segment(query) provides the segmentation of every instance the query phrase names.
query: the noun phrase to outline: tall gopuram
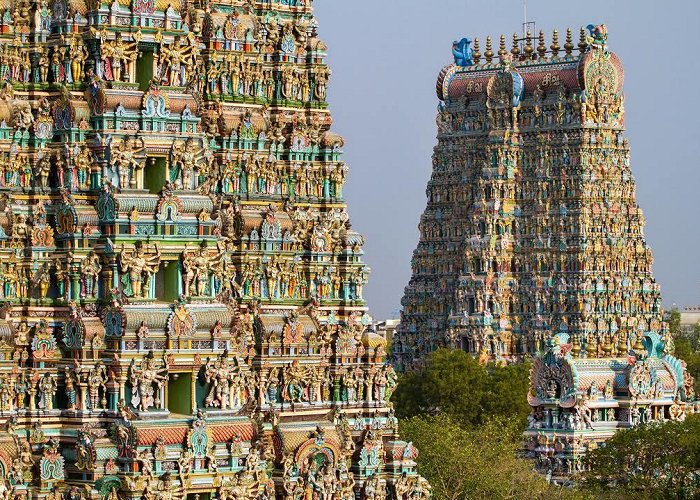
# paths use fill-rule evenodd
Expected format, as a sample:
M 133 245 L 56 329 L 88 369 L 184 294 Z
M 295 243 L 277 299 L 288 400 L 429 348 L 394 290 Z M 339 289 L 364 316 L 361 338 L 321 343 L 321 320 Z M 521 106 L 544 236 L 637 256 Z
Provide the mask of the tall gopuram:
M 363 261 L 363 237 L 351 229 L 342 191 L 347 169 L 340 156 L 344 140 L 332 131 L 326 96 L 330 73 L 309 0 L 227 0 L 176 2 L 161 0 L 4 0 L 0 34 L 0 430 L 0 499 L 92 499 L 343 499 L 428 499 L 430 486 L 415 472 L 416 449 L 398 438 L 397 422 L 389 403 L 397 375 L 385 361 L 385 340 L 372 331 L 362 292 L 369 272 Z
M 607 50 L 604 28 L 589 36 L 582 30 L 578 48 L 573 45 L 571 30 L 561 42 L 556 31 L 548 48 L 543 34 L 521 41 L 516 35 L 510 52 L 502 35 L 496 58 L 489 37 L 483 55 L 478 40 L 454 42 L 455 63 L 442 70 L 437 85 L 439 99 L 438 140 L 433 159 L 433 173 L 427 188 L 428 205 L 420 221 L 420 241 L 412 259 L 413 276 L 405 292 L 401 324 L 393 350 L 399 366 L 410 367 L 438 347 L 455 347 L 486 358 L 511 360 L 545 351 L 547 340 L 560 331 L 569 334 L 579 353 L 625 352 L 639 330 L 655 331 L 665 338 L 667 329 L 662 320 L 659 289 L 651 273 L 652 256 L 643 234 L 645 219 L 635 199 L 635 185 L 630 168 L 630 153 L 624 131 L 623 68 L 617 56 Z
M 620 429 L 651 420 L 683 419 L 695 396 L 683 362 L 674 358 L 667 324 L 663 321 L 659 288 L 651 273 L 652 256 L 643 234 L 645 220 L 635 198 L 635 184 L 630 168 L 630 151 L 624 135 L 623 67 L 617 56 L 606 48 L 607 29 L 602 25 L 582 29 L 577 51 L 569 29 L 562 49 L 556 30 L 548 48 L 543 34 L 519 40 L 516 34 L 509 53 L 502 35 L 496 61 L 489 37 L 482 55 L 478 41 L 463 40 L 454 44 L 455 63 L 441 71 L 437 87 L 440 103 L 433 173 L 427 189 L 428 206 L 420 221 L 421 239 L 413 258 L 413 276 L 404 295 L 402 320 L 393 348 L 399 366 L 409 370 L 437 347 L 461 348 L 482 358 L 508 362 L 534 355 L 529 401 L 533 409 L 526 435 L 526 448 L 542 470 L 562 477 L 582 469 L 581 455 Z

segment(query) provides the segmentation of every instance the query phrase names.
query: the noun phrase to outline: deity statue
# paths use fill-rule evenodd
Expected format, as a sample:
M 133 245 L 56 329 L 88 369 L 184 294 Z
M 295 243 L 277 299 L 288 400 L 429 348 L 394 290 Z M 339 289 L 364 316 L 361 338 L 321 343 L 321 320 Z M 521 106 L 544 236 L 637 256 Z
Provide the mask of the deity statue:
M 26 101 L 21 101 L 15 100 L 12 105 L 12 124 L 15 129 L 20 131 L 27 132 L 31 128 L 35 121 L 32 111 L 30 103 Z
M 37 50 L 38 58 L 38 65 L 39 71 L 34 80 L 38 83 L 44 83 L 48 82 L 48 73 L 50 64 L 49 59 L 43 46 L 39 46 Z
M 184 250 L 183 255 L 184 283 L 184 290 L 183 292 L 185 296 L 195 295 L 200 297 L 205 296 L 210 282 L 210 273 L 214 272 L 221 267 L 225 251 L 221 250 L 217 253 L 208 249 L 205 239 L 198 250 Z
M 85 471 L 93 470 L 95 465 L 95 454 L 94 445 L 89 434 L 85 432 L 79 431 L 76 443 L 76 468 Z
M 38 386 L 38 390 L 39 398 L 38 407 L 43 410 L 47 411 L 53 409 L 53 399 L 57 391 L 57 384 L 55 379 L 51 374 L 47 372 L 39 379 Z
M 116 147 L 114 143 L 111 144 L 112 169 L 118 174 L 119 182 L 119 188 L 124 189 L 135 188 L 137 184 L 137 173 L 144 167 L 136 157 L 145 150 L 145 144 L 142 138 L 135 138 L 131 136 L 125 136 Z M 140 140 L 140 145 L 137 144 Z
M 211 385 L 208 394 L 205 399 L 205 405 L 208 407 L 217 407 L 221 409 L 228 409 L 240 405 L 240 387 L 235 387 L 234 382 L 236 378 L 240 378 L 240 371 L 235 357 L 232 365 L 228 359 L 228 352 L 226 351 L 217 358 L 208 362 L 205 368 L 205 381 Z
M 76 387 L 79 387 L 79 382 L 78 375 L 80 367 L 76 359 L 75 363 L 75 367 L 66 366 L 64 369 L 64 386 L 67 402 L 67 408 L 70 410 L 74 410 L 78 408 L 78 404 L 80 400 Z
M 117 30 L 114 41 L 106 40 L 104 36 L 102 37 L 101 54 L 101 58 L 104 64 L 103 76 L 106 80 L 121 81 L 132 81 L 133 77 L 133 72 L 131 69 L 138 56 L 138 51 L 137 47 L 140 39 L 140 31 L 135 34 L 133 42 L 128 42 L 124 41 L 121 32 Z
M 71 81 L 76 83 L 84 81 L 84 64 L 88 56 L 87 51 L 81 37 L 79 36 L 74 36 L 71 40 L 69 52 L 71 63 Z
M 106 384 L 108 380 L 106 368 L 102 361 L 98 360 L 93 368 L 89 370 L 86 377 L 87 381 L 88 397 L 87 405 L 89 409 L 93 410 L 107 407 L 106 388 Z
M 147 411 L 153 407 L 159 408 L 161 403 L 159 392 L 167 381 L 168 370 L 167 365 L 161 368 L 158 367 L 152 351 L 137 365 L 135 360 L 132 360 L 129 370 L 129 378 L 132 389 L 132 393 L 131 406 L 141 411 Z
M 161 69 L 161 74 L 167 74 L 167 83 L 171 86 L 186 86 L 189 80 L 190 66 L 192 66 L 194 58 L 192 54 L 193 46 L 183 46 L 180 37 L 176 37 L 172 45 L 168 46 L 161 43 L 161 59 L 163 62 Z
M 90 149 L 86 144 L 81 147 L 76 146 L 73 161 L 73 165 L 76 171 L 77 180 L 76 185 L 82 189 L 87 189 L 88 187 L 89 176 L 93 163 L 92 153 Z
M 174 143 L 171 152 L 171 161 L 170 180 L 176 184 L 180 189 L 193 189 L 197 187 L 197 178 L 202 167 L 200 164 L 205 155 L 203 149 L 198 147 L 193 138 L 189 138 L 183 143 Z
M 139 298 L 147 298 L 149 291 L 149 285 L 151 278 L 157 271 L 160 265 L 161 255 L 159 246 L 155 243 L 153 252 L 149 254 L 141 241 L 136 243 L 134 250 L 128 251 L 123 246 L 120 253 L 121 273 L 127 273 L 122 278 L 127 295 Z
M 143 497 L 146 500 L 182 500 L 186 497 L 186 493 L 182 484 L 176 485 L 170 472 L 167 472 L 159 478 L 149 478 Z
M 39 188 L 45 189 L 49 187 L 49 177 L 51 169 L 51 154 L 43 149 L 40 149 L 36 157 L 37 159 L 35 167 L 35 174 L 34 178 L 37 182 Z
M 285 368 L 284 375 L 284 380 L 285 382 L 283 394 L 284 399 L 293 403 L 300 403 L 308 400 L 308 387 L 307 389 L 309 371 L 304 365 L 300 364 L 298 360 L 295 360 Z
M 47 298 L 50 284 L 50 279 L 49 264 L 45 262 L 37 271 L 34 276 L 33 281 L 35 288 L 38 289 L 40 298 L 43 299 Z
M 93 298 L 97 297 L 98 289 L 98 282 L 102 268 L 99 256 L 93 251 L 91 251 L 81 265 L 81 281 L 82 285 L 81 290 L 81 298 Z

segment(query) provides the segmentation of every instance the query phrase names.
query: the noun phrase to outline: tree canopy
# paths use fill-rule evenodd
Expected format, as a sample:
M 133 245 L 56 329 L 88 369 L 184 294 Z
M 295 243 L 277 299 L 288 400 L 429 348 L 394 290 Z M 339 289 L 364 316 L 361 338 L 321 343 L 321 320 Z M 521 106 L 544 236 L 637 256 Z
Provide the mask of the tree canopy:
M 419 471 L 430 481 L 435 500 L 455 500 L 471 498 L 508 499 L 559 498 L 570 498 L 572 493 L 547 484 L 545 479 L 534 472 L 531 462 L 517 457 L 521 436 L 519 424 L 511 420 L 495 419 L 487 421 L 478 428 L 468 429 L 445 413 L 432 416 L 414 417 L 401 421 L 400 428 L 401 436 L 413 442 L 419 449 Z
M 675 348 L 674 356 L 686 362 L 688 372 L 695 380 L 695 391 L 696 395 L 700 395 L 700 324 L 696 324 L 691 331 L 681 331 L 680 312 L 674 309 L 670 311 L 669 320 L 669 329 L 672 334 Z
M 652 423 L 618 432 L 602 446 L 588 454 L 587 460 L 590 471 L 584 474 L 583 483 L 589 490 L 614 491 L 620 496 L 659 499 L 672 498 L 683 499 L 700 498 L 700 415 L 692 415 L 683 422 Z
M 470 355 L 460 350 L 439 349 L 430 355 L 424 367 L 420 371 L 404 374 L 393 398 L 398 417 L 408 418 L 420 415 L 446 414 L 456 421 L 470 427 L 482 424 L 493 417 L 513 417 L 523 425 L 530 411 L 526 396 L 529 385 L 529 364 L 513 364 L 501 366 L 493 363 L 484 365 Z

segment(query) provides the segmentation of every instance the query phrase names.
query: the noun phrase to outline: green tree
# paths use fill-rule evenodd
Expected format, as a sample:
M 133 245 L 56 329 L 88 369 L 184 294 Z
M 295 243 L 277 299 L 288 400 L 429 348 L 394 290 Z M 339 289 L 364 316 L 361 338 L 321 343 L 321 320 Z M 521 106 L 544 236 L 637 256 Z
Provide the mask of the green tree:
M 483 365 L 471 355 L 459 350 L 439 349 L 430 355 L 425 365 L 420 371 L 407 373 L 402 378 L 393 398 L 398 416 L 402 418 L 443 413 L 468 426 L 477 426 L 492 417 L 515 417 L 523 426 L 530 411 L 526 396 L 529 385 L 529 364 L 517 364 L 502 366 L 494 364 Z
M 688 332 L 681 331 L 680 324 L 680 313 L 676 310 L 671 310 L 669 320 L 670 330 L 673 336 L 674 346 L 674 356 L 686 362 L 688 372 L 695 380 L 695 395 L 700 394 L 700 323 L 695 325 L 693 329 Z
M 681 328 L 681 315 L 678 309 L 674 308 L 675 309 L 670 310 L 668 319 L 669 329 L 670 333 L 674 336 L 680 334 Z
M 455 500 L 471 498 L 506 499 L 569 498 L 574 497 L 574 492 L 565 491 L 547 484 L 543 477 L 534 472 L 531 462 L 517 457 L 521 432 L 519 423 L 512 420 L 495 419 L 487 421 L 479 427 L 469 430 L 445 413 L 433 416 L 413 417 L 400 422 L 400 430 L 402 437 L 413 442 L 419 450 L 419 472 L 430 481 L 435 500 Z
M 614 490 L 617 497 L 660 499 L 672 498 L 681 499 L 700 498 L 700 415 L 689 416 L 684 422 L 653 423 L 618 432 L 602 446 L 588 454 L 587 459 L 590 471 L 583 475 L 583 484 L 592 492 Z

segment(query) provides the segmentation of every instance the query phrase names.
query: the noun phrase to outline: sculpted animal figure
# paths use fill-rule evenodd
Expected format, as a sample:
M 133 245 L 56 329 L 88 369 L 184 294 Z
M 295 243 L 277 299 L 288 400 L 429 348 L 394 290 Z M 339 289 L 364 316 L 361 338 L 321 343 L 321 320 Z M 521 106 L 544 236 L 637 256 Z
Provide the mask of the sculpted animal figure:
M 463 67 L 470 66 L 473 64 L 473 50 L 470 46 L 472 42 L 472 40 L 468 38 L 464 38 L 459 41 L 454 41 L 453 44 L 452 50 L 455 62 L 455 65 Z
M 607 40 L 608 32 L 606 25 L 604 24 L 597 25 L 589 24 L 586 28 L 590 34 L 587 38 L 588 45 L 598 45 L 605 46 Z

